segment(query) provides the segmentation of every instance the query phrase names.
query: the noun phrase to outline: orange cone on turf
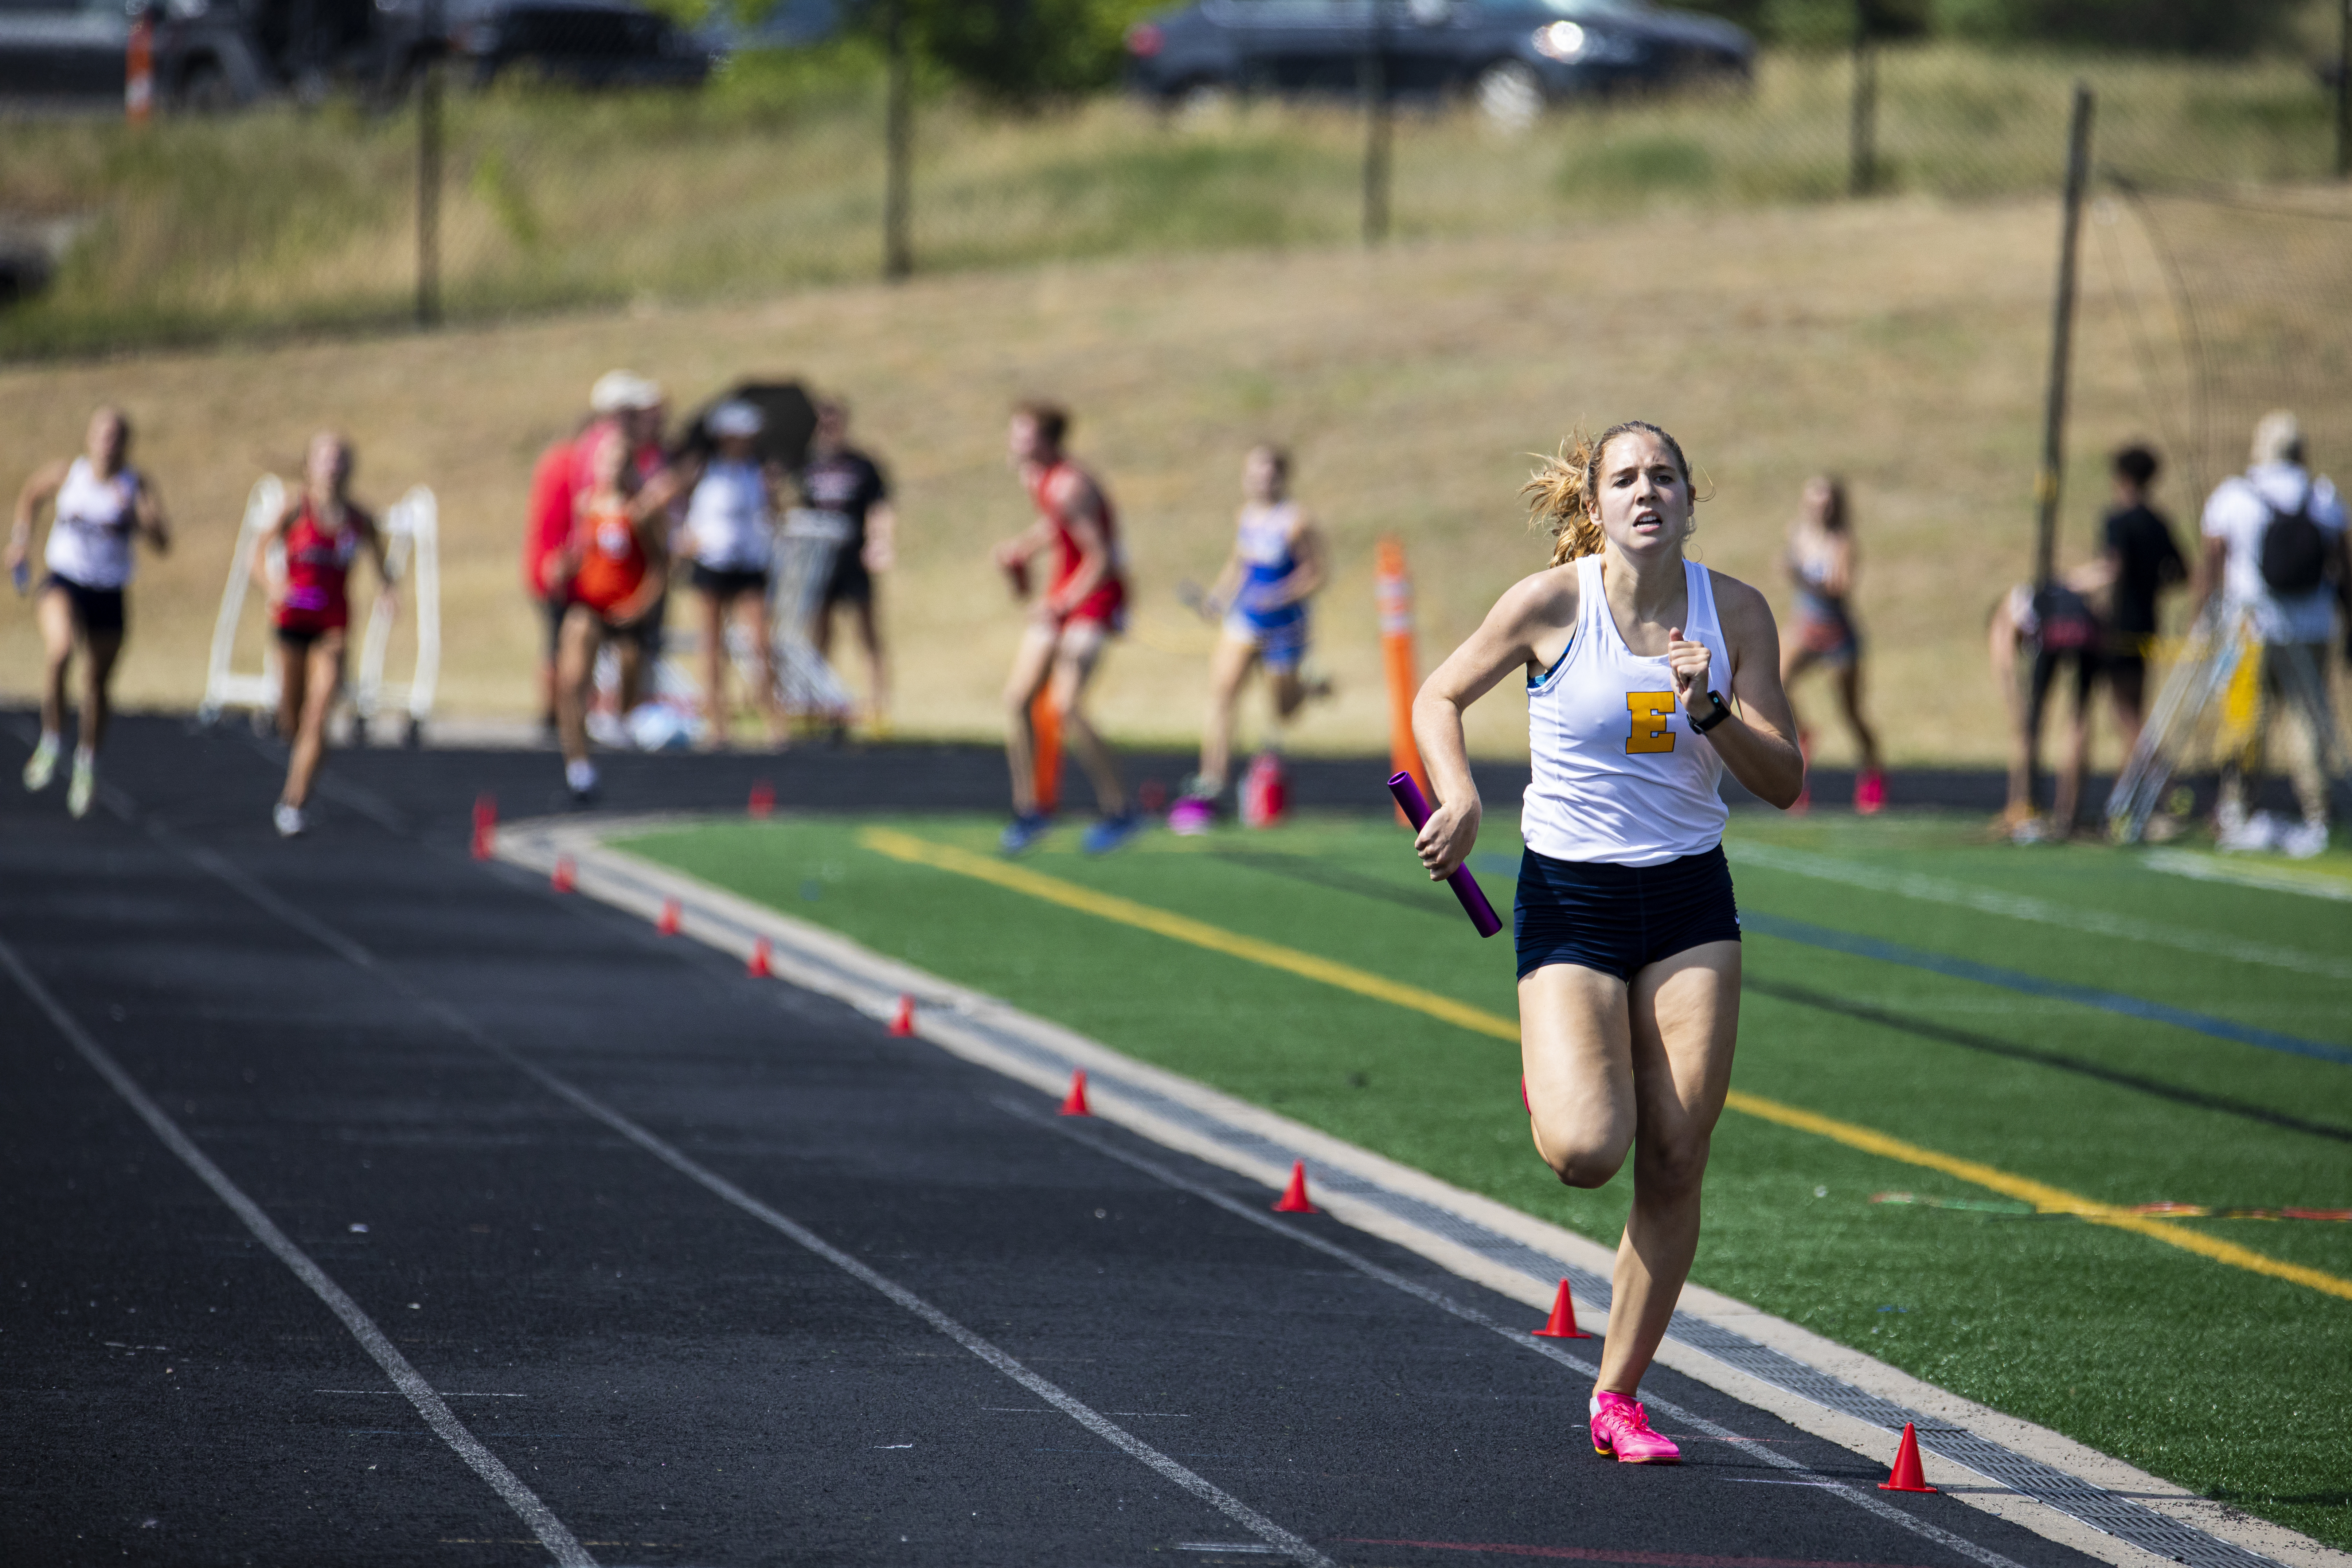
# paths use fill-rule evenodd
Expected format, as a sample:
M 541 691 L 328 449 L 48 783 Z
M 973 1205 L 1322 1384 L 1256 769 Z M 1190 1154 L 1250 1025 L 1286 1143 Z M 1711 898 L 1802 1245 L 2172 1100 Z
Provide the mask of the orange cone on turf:
M 915 1000 L 911 994 L 902 994 L 896 1011 L 888 1026 L 888 1032 L 892 1037 L 906 1037 L 915 1035 Z
M 1057 1112 L 1061 1115 L 1083 1117 L 1091 1115 L 1087 1096 L 1086 1085 L 1087 1076 L 1084 1069 L 1075 1069 L 1070 1088 Z
M 576 887 L 576 871 L 573 861 L 570 856 L 560 856 L 555 862 L 551 876 L 551 889 L 557 893 L 569 893 L 574 891 Z
M 664 901 L 656 923 L 656 931 L 658 935 L 667 936 L 678 934 L 682 922 L 682 913 L 678 900 L 673 897 Z
M 756 978 L 766 978 L 772 975 L 772 952 L 770 940 L 764 937 L 761 937 L 756 940 L 747 963 L 747 974 Z
M 1919 1456 L 1914 1424 L 1906 1422 L 1889 1479 L 1879 1484 L 1879 1489 L 1920 1493 L 1932 1493 L 1938 1490 L 1926 1483 Z
M 1303 1161 L 1296 1161 L 1286 1187 L 1281 1197 L 1271 1207 L 1274 1212 L 1315 1214 L 1318 1212 L 1308 1200 Z
M 494 796 L 487 793 L 478 795 L 473 809 L 472 858 L 478 860 L 486 860 L 493 858 L 497 820 L 497 807 Z
M 1563 1279 L 1559 1283 L 1555 1301 L 1546 1324 L 1531 1331 L 1537 1337 L 1582 1339 L 1595 1337 L 1578 1328 L 1569 1281 Z
M 765 819 L 771 816 L 774 807 L 775 796 L 773 787 L 768 780 L 761 779 L 755 782 L 750 792 L 748 805 L 749 816 L 756 819 Z

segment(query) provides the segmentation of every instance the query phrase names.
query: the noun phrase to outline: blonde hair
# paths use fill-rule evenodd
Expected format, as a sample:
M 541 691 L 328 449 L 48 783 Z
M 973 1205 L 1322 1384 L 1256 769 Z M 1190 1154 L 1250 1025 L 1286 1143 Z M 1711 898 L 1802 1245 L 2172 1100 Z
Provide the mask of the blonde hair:
M 1648 421 L 1633 420 L 1617 423 L 1596 437 L 1579 429 L 1572 431 L 1552 458 L 1538 459 L 1541 464 L 1519 493 L 1528 499 L 1530 528 L 1549 533 L 1553 542 L 1550 564 L 1555 566 L 1601 552 L 1605 542 L 1602 529 L 1591 514 L 1596 494 L 1598 463 L 1609 444 L 1620 436 L 1638 432 L 1653 435 L 1666 447 L 1687 489 L 1690 485 L 1690 468 L 1676 439 L 1663 428 Z

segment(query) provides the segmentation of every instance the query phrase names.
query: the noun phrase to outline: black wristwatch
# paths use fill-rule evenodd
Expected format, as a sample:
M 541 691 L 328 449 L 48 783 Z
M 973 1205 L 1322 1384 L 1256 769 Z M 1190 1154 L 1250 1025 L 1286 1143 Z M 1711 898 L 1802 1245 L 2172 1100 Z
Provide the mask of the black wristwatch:
M 1730 716 L 1731 710 L 1719 693 L 1710 689 L 1706 695 L 1714 706 L 1713 711 L 1704 719 L 1693 718 L 1688 721 L 1694 733 L 1704 734 L 1723 722 Z

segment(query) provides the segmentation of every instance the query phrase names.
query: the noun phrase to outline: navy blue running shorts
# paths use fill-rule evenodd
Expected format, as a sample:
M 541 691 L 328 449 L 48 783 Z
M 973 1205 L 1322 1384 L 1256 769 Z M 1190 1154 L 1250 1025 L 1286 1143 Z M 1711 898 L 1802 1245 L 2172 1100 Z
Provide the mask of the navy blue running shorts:
M 1738 918 L 1727 861 L 1719 844 L 1702 853 L 1650 867 L 1559 860 L 1528 849 L 1523 855 L 1515 905 L 1515 931 L 1518 977 L 1549 964 L 1577 964 L 1629 979 L 1634 971 L 1700 944 L 1741 939 Z

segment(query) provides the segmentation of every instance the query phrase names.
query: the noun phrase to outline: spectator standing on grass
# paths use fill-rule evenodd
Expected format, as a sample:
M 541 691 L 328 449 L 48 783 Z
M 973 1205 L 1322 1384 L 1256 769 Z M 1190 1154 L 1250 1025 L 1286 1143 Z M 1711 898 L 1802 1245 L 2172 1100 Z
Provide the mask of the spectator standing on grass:
M 1862 756 L 1853 800 L 1855 811 L 1867 816 L 1881 811 L 1886 801 L 1878 741 L 1862 713 L 1862 639 L 1850 605 L 1859 565 L 1845 488 L 1838 477 L 1818 474 L 1804 486 L 1799 517 L 1790 528 L 1785 564 L 1796 589 L 1797 604 L 1790 642 L 1783 653 L 1781 677 L 1784 689 L 1819 663 L 1835 673 L 1839 698 Z M 1799 745 L 1810 756 L 1810 735 L 1800 726 Z M 1792 809 L 1802 811 L 1810 805 L 1809 789 Z
M 1994 605 L 1988 626 L 1990 663 L 2009 706 L 2011 735 L 2007 804 L 1999 826 L 2013 842 L 2022 844 L 2071 836 L 2076 825 L 2090 743 L 2094 689 L 2103 669 L 2101 650 L 2107 635 L 2084 593 L 2094 574 L 2075 574 L 2037 591 L 2030 584 L 2017 584 Z M 2051 690 L 2063 673 L 2071 677 L 2073 700 L 2067 746 L 2057 777 L 2052 816 L 2045 822 L 2035 810 L 2042 731 Z M 2021 676 L 2020 655 L 2029 659 Z
M 82 656 L 78 737 L 66 798 L 70 816 L 84 817 L 94 795 L 96 759 L 110 717 L 111 676 L 125 637 L 125 591 L 134 571 L 134 541 L 142 537 L 159 554 L 169 551 L 170 529 L 162 500 L 152 481 L 127 462 L 132 430 L 121 410 L 105 405 L 90 416 L 82 456 L 47 464 L 30 476 L 17 497 L 5 563 L 21 595 L 29 580 L 30 537 L 41 507 L 54 505 L 35 610 L 45 649 L 38 741 L 22 773 L 26 789 L 37 794 L 51 783 L 60 752 L 67 677 L 77 647 Z
M 995 561 L 1025 599 L 1031 558 L 1051 549 L 1055 566 L 1048 588 L 1034 599 L 1005 689 L 1008 758 L 1014 816 L 1000 840 L 1008 855 L 1026 849 L 1051 826 L 1036 801 L 1032 705 L 1042 691 L 1056 712 L 1060 734 L 1091 777 L 1101 816 L 1082 840 L 1088 854 L 1114 850 L 1139 829 L 1141 820 L 1124 791 L 1115 759 L 1083 711 L 1086 689 L 1111 639 L 1124 630 L 1127 592 L 1117 541 L 1115 511 L 1098 481 L 1066 454 L 1068 415 L 1054 405 L 1033 401 L 1016 408 L 1008 430 L 1009 457 L 1038 515 L 1029 528 L 996 547 Z
M 755 446 L 765 421 L 758 406 L 732 399 L 710 410 L 703 424 L 714 446 L 709 457 L 692 466 L 691 492 L 679 541 L 691 562 L 690 582 L 698 602 L 709 746 L 716 750 L 728 744 L 729 727 L 727 625 L 731 617 L 751 648 L 755 678 L 751 699 L 765 721 L 771 744 L 781 748 L 786 741 L 785 717 L 780 704 L 767 610 L 780 468 L 761 459 Z
M 2103 663 L 2124 753 L 2127 758 L 2137 745 L 2145 721 L 2147 664 L 2158 630 L 2157 602 L 2162 593 L 2185 582 L 2189 574 L 2168 518 L 2149 505 L 2149 495 L 2161 465 L 2155 452 L 2136 444 L 2116 452 L 2112 464 L 2115 504 L 2104 520 L 2101 572 L 2108 586 L 2109 605 Z
M 1756 796 L 1786 809 L 1801 792 L 1804 766 L 1780 677 L 1778 628 L 1760 592 L 1687 559 L 1694 500 L 1685 453 L 1665 430 L 1634 420 L 1565 446 L 1528 483 L 1533 521 L 1552 535 L 1549 566 L 1507 589 L 1475 632 L 1431 675 L 1412 704 L 1413 733 L 1439 802 L 1416 837 L 1416 853 L 1433 880 L 1451 875 L 1474 850 L 1482 812 L 1464 740 L 1463 710 L 1504 680 L 1518 678 L 1528 701 L 1531 776 L 1519 825 L 1525 841 L 1515 922 L 1525 1096 L 1538 1152 L 1566 1185 L 1597 1189 L 1633 1159 L 1633 1198 L 1614 1266 L 1608 1328 L 1588 1414 L 1594 1449 L 1622 1463 L 1676 1464 L 1677 1444 L 1649 1427 L 1637 1389 L 1665 1332 L 1696 1250 L 1710 1137 L 1728 1093 L 1738 1028 L 1743 951 L 1733 883 L 1720 841 L 1727 813 L 1718 787 L 1727 767 Z
M 803 508 L 837 517 L 846 530 L 815 612 L 810 637 L 819 656 L 831 659 L 835 610 L 846 607 L 854 618 L 867 665 L 869 684 L 868 715 L 875 734 L 888 733 L 889 673 L 877 602 L 876 577 L 895 565 L 896 515 L 886 474 L 871 456 L 849 445 L 849 409 L 841 399 L 826 395 L 815 403 L 816 420 L 809 453 L 797 481 Z
M 2219 846 L 2225 850 L 2276 849 L 2299 859 L 2322 853 L 2328 842 L 2327 767 L 2336 742 L 2328 682 L 2336 605 L 2352 588 L 2352 557 L 2347 557 L 2346 510 L 2331 480 L 2309 471 L 2303 436 L 2294 414 L 2281 409 L 2264 416 L 2254 431 L 2249 469 L 2219 484 L 2204 508 L 2198 609 L 2218 594 L 2226 612 L 2244 612 L 2261 646 L 2261 712 L 2248 754 L 2225 767 L 2216 820 Z M 2250 806 L 2248 774 L 2259 784 L 2263 757 L 2283 709 L 2297 732 L 2286 765 L 2303 820 L 2289 826 Z
M 331 431 L 320 431 L 309 443 L 303 484 L 287 501 L 257 543 L 253 559 L 252 578 L 266 596 L 279 658 L 278 732 L 290 747 L 288 772 L 272 819 L 280 837 L 294 837 L 307 830 L 306 801 L 324 756 L 327 722 L 344 679 L 349 618 L 348 574 L 362 549 L 371 556 L 388 614 L 393 590 L 384 542 L 373 515 L 352 500 L 348 489 L 355 455 L 349 441 Z M 268 563 L 271 544 L 283 543 L 283 568 L 273 573 Z

